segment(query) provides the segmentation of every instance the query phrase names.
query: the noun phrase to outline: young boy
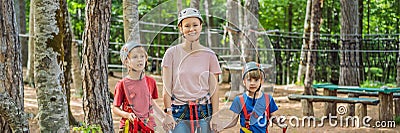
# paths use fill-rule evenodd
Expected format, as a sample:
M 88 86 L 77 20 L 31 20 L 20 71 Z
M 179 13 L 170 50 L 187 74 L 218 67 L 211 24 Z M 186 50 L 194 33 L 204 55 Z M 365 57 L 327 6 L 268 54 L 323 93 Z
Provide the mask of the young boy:
M 244 66 L 242 74 L 243 84 L 245 85 L 246 91 L 243 95 L 237 96 L 234 100 L 230 108 L 230 110 L 234 112 L 233 120 L 224 128 L 229 128 L 235 126 L 240 116 L 240 126 L 241 124 L 240 132 L 243 133 L 251 132 L 258 133 L 263 133 L 268 132 L 267 127 L 269 123 L 269 119 L 272 115 L 272 113 L 278 110 L 278 108 L 274 101 L 273 97 L 260 91 L 261 85 L 263 82 L 265 73 L 261 68 L 259 64 L 254 62 L 249 62 Z M 277 123 L 276 119 L 272 119 L 274 123 Z
M 128 74 L 121 80 L 116 84 L 115 89 L 113 107 L 112 109 L 115 114 L 122 117 L 119 128 L 120 128 L 120 133 L 129 129 L 129 132 L 135 132 L 135 133 L 139 131 L 143 133 L 154 132 L 154 127 L 156 126 L 153 115 L 153 108 L 154 106 L 157 112 L 162 112 L 160 108 L 155 103 L 153 99 L 157 99 L 158 97 L 156 82 L 152 77 L 145 76 L 144 70 L 147 59 L 147 54 L 145 49 L 138 44 L 133 42 L 129 42 L 122 47 L 120 53 L 121 60 L 123 64 L 127 68 Z M 129 127 L 124 124 L 128 122 L 129 119 Z

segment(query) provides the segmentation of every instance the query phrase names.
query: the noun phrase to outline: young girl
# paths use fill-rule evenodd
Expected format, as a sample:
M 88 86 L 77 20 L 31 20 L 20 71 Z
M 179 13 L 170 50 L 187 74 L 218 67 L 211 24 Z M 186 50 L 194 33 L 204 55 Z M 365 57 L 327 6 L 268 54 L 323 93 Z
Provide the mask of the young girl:
M 218 93 L 217 77 L 221 72 L 219 64 L 216 55 L 212 50 L 201 45 L 199 39 L 202 28 L 203 20 L 199 11 L 193 8 L 186 8 L 179 13 L 178 18 L 178 24 L 179 30 L 182 34 L 184 39 L 182 44 L 170 47 L 166 52 L 163 58 L 162 65 L 163 70 L 162 73 L 164 89 L 163 97 L 165 109 L 164 111 L 168 114 L 164 120 L 163 124 L 164 130 L 170 130 L 177 133 L 199 132 L 208 133 L 216 129 L 215 123 L 210 124 L 212 114 L 218 111 Z
M 115 114 L 122 117 L 120 121 L 120 132 L 124 130 L 125 124 L 129 119 L 129 132 L 136 132 L 140 131 L 145 133 L 150 132 L 154 132 L 155 122 L 153 116 L 153 108 L 154 106 L 157 112 L 162 112 L 154 101 L 153 99 L 157 99 L 158 97 L 156 82 L 154 79 L 145 75 L 144 70 L 147 59 L 147 54 L 144 48 L 137 44 L 133 42 L 129 42 L 122 47 L 120 53 L 121 60 L 127 69 L 128 73 L 125 77 L 116 84 L 115 89 L 113 107 L 112 109 Z
M 236 97 L 232 103 L 230 110 L 234 112 L 233 120 L 224 128 L 229 128 L 235 126 L 240 116 L 240 123 L 241 127 L 240 132 L 243 133 L 251 132 L 256 133 L 263 133 L 268 132 L 267 127 L 269 123 L 269 118 L 273 115 L 272 113 L 278 110 L 278 108 L 274 101 L 273 97 L 260 91 L 261 85 L 263 82 L 265 73 L 261 68 L 259 64 L 254 62 L 249 62 L 244 66 L 242 74 L 243 83 L 247 91 L 241 95 Z M 285 125 L 277 124 L 277 119 L 273 119 L 273 123 L 275 123 L 282 128 L 285 128 Z

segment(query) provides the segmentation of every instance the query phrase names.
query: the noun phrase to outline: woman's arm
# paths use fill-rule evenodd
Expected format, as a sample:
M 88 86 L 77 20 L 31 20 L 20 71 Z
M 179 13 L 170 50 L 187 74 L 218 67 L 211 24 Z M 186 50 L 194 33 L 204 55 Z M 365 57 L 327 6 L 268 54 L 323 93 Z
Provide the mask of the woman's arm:
M 163 67 L 162 73 L 163 87 L 163 96 L 164 108 L 171 108 L 172 103 L 171 99 L 172 89 L 172 71 L 171 69 L 167 67 Z M 166 113 L 172 115 L 171 111 Z
M 171 102 L 172 86 L 172 71 L 171 69 L 167 67 L 163 67 L 162 73 L 163 87 L 163 94 L 164 108 L 171 108 L 172 100 Z M 165 117 L 163 123 L 163 127 L 166 131 L 174 129 L 176 123 L 175 122 L 172 116 L 172 112 L 170 111 L 168 112 L 166 112 Z
M 158 105 L 155 101 L 154 99 L 151 100 L 153 107 L 155 116 L 158 118 L 160 118 L 161 122 L 165 117 L 165 115 L 163 111 L 160 107 L 159 105 L 158 107 Z
M 214 74 L 215 78 L 210 78 L 210 86 L 211 96 L 211 100 L 213 113 L 214 115 L 217 111 L 218 113 L 219 107 L 219 94 L 218 96 L 219 87 L 217 79 L 218 79 L 218 74 Z

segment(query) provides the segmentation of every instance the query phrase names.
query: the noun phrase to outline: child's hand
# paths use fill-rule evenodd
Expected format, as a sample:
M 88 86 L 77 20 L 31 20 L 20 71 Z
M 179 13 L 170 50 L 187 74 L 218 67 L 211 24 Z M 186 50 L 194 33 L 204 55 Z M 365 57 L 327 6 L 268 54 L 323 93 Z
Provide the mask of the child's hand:
M 217 118 L 216 117 L 212 117 L 211 121 L 210 122 L 210 126 L 211 130 L 217 133 L 222 131 L 224 128 L 220 125 L 216 124 L 219 122 L 217 122 Z
M 134 120 L 136 117 L 137 116 L 133 113 L 127 113 L 129 114 L 125 117 L 131 122 L 134 122 Z
M 164 119 L 163 122 L 163 129 L 166 131 L 173 130 L 176 124 L 176 123 L 173 117 L 171 116 L 173 115 L 166 114 Z

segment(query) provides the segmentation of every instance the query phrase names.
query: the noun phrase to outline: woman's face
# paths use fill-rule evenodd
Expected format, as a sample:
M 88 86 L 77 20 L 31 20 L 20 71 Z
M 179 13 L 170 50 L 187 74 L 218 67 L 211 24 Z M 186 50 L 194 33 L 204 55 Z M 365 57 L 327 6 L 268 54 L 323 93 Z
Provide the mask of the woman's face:
M 186 40 L 191 41 L 195 41 L 199 39 L 202 28 L 202 26 L 201 22 L 198 18 L 192 17 L 194 18 L 187 18 L 183 20 L 182 20 L 180 28 L 179 28 L 181 32 L 184 36 Z

